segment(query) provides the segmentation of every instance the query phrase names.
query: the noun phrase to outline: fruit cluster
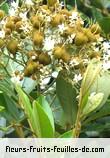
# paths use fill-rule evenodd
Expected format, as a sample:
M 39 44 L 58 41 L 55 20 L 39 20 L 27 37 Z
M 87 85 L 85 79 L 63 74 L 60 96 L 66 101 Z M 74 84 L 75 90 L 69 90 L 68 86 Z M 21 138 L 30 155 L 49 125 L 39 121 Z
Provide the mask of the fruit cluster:
M 74 8 L 70 11 L 62 7 L 56 0 L 54 4 L 49 1 L 47 5 L 37 4 L 32 5 L 34 6 L 27 6 L 24 4 L 15 11 L 15 15 L 11 16 L 9 15 L 5 15 L 4 11 L 0 10 L 0 19 L 1 23 L 0 25 L 1 31 L 4 36 L 0 36 L 0 49 L 3 51 L 4 48 L 8 50 L 8 54 L 12 56 L 13 59 L 16 59 L 16 55 L 19 54 L 24 58 L 23 62 L 24 66 L 22 73 L 26 76 L 31 77 L 29 76 L 36 75 L 44 67 L 48 66 L 49 68 L 55 66 L 59 64 L 61 67 L 61 63 L 67 64 L 70 63 L 74 56 L 78 56 L 78 52 L 79 52 L 85 47 L 91 47 L 92 43 L 96 42 L 100 36 L 101 29 L 98 24 L 93 24 L 87 27 L 84 26 L 84 23 L 79 14 Z M 27 48 L 28 45 L 28 50 Z

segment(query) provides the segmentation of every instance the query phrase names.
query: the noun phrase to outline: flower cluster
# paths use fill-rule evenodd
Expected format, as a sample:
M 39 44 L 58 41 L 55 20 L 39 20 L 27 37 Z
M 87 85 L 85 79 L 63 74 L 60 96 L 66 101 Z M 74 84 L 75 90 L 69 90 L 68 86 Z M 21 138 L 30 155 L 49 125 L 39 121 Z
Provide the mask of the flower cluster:
M 74 81 L 77 82 L 82 79 L 82 76 L 85 70 L 85 67 L 92 58 L 100 58 L 101 54 L 99 51 L 95 50 L 95 45 L 100 39 L 100 34 L 101 30 L 98 24 L 92 24 L 85 27 L 84 21 L 77 10 L 73 8 L 73 9 L 69 11 L 58 2 L 56 0 L 54 4 L 48 3 L 46 6 L 41 3 L 35 3 L 30 0 L 28 1 L 26 0 L 20 8 L 14 1 L 9 11 L 9 15 L 5 15 L 4 11 L 0 10 L 0 46 L 1 52 L 6 52 L 2 54 L 7 56 L 16 62 L 22 65 L 22 69 L 14 76 L 17 76 L 17 80 L 21 75 L 21 78 L 26 77 L 31 77 L 36 80 L 37 79 L 40 81 L 51 75 L 56 72 L 62 69 L 74 69 Z

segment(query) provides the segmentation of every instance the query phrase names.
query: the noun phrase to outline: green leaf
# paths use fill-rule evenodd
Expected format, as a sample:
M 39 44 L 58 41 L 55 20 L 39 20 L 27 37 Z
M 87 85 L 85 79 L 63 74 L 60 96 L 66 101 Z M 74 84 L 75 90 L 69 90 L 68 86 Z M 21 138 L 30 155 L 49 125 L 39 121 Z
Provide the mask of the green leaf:
M 34 101 L 32 107 L 30 101 L 27 95 L 22 91 L 21 86 L 20 88 L 17 84 L 16 86 L 16 89 L 18 93 L 22 106 L 22 107 L 24 110 L 28 118 L 29 124 L 33 131 L 36 135 L 36 136 L 44 138 L 50 138 L 54 136 L 54 130 L 52 124 L 52 119 L 50 122 L 50 119 L 47 113 L 48 108 L 50 110 L 48 106 L 46 104 L 45 110 L 43 109 L 44 105 L 43 104 L 43 108 L 38 102 L 38 101 Z M 40 101 L 39 102 L 46 103 L 44 99 L 43 98 L 38 99 L 40 100 Z M 49 110 L 48 113 L 50 112 Z M 39 99 L 41 99 L 43 100 L 41 100 Z
M 4 10 L 6 14 L 8 14 L 9 8 L 9 7 L 8 3 L 3 3 L 0 5 L 0 9 Z
M 24 93 L 19 85 L 16 85 L 16 90 L 19 96 L 20 102 L 21 102 L 21 106 L 25 111 L 25 112 L 28 116 L 30 119 L 32 116 L 32 107 L 29 99 L 27 95 Z
M 38 99 L 37 100 L 37 101 L 42 107 L 45 112 L 48 116 L 50 120 L 51 124 L 53 128 L 54 131 L 54 120 L 52 111 L 47 101 L 43 95 L 40 95 Z
M 66 132 L 59 137 L 62 138 L 74 138 L 73 134 L 74 136 L 74 132 L 75 131 L 71 130 L 67 132 Z
M 103 16 L 99 10 L 97 8 L 93 7 L 92 6 L 91 12 L 92 10 L 93 18 L 97 21 L 98 21 L 103 18 Z
M 0 125 L 0 131 L 7 132 L 9 130 L 8 127 L 1 127 Z
M 84 116 L 93 111 L 99 106 L 103 98 L 104 94 L 102 93 L 98 93 L 92 96 L 89 96 L 88 99 L 88 101 L 82 112 L 83 117 Z
M 96 120 L 105 116 L 110 115 L 110 102 L 107 101 L 103 107 L 97 112 L 91 114 L 83 123 L 84 125 L 89 123 L 90 122 L 94 120 Z
M 92 5 L 94 5 L 96 7 L 101 9 L 110 7 L 110 0 L 93 0 L 91 1 Z
M 2 112 L 5 108 L 2 106 L 0 106 L 0 112 Z
M 110 17 L 103 17 L 103 18 L 98 20 L 98 22 L 102 29 L 105 33 L 106 34 L 110 33 L 110 26 L 109 28 L 110 24 Z
M 35 123 L 33 119 L 32 106 L 28 97 L 22 90 L 20 86 L 18 85 L 16 85 L 16 90 L 19 96 L 21 106 L 24 110 L 25 114 L 27 115 L 29 124 L 33 132 L 34 130 L 35 132 Z
M 0 93 L 0 105 L 5 108 L 4 109 L 2 112 L 2 116 L 3 116 L 8 120 L 6 121 L 11 122 L 15 120 L 19 120 L 20 116 L 21 113 L 20 113 L 18 109 L 17 104 L 13 99 L 6 95 L 6 93 Z
M 67 72 L 63 71 L 61 71 L 58 76 L 56 80 L 56 92 L 61 105 L 64 111 L 67 122 L 67 124 L 73 125 L 75 123 L 77 112 L 77 107 L 78 109 L 77 105 L 76 96 L 77 96 L 76 91 L 72 84 L 71 79 L 68 75 L 67 77 Z
M 86 72 L 85 71 L 84 77 L 82 82 L 80 92 L 81 104 L 82 110 L 86 104 L 85 104 L 87 101 L 88 96 L 91 88 L 98 76 L 100 71 L 101 71 L 101 64 L 96 62 L 96 63 L 92 61 L 88 66 Z
M 36 128 L 36 132 L 38 136 L 38 137 L 45 138 L 52 138 L 54 135 L 53 127 L 52 126 L 50 120 L 48 116 L 45 112 L 41 105 L 36 101 L 34 101 L 33 104 L 33 116 L 35 123 Z
M 0 80 L 0 91 L 3 91 L 1 92 L 7 95 L 11 98 L 15 98 L 13 99 L 17 100 L 16 94 L 14 90 L 14 85 L 13 84 L 9 79 L 5 78 L 6 79 Z
M 102 73 L 100 76 L 98 76 L 96 80 L 92 86 L 90 91 L 93 92 L 99 93 L 103 93 L 104 95 L 101 103 L 100 106 L 103 106 L 107 100 L 108 96 L 109 98 L 110 92 L 110 74 L 107 72 Z

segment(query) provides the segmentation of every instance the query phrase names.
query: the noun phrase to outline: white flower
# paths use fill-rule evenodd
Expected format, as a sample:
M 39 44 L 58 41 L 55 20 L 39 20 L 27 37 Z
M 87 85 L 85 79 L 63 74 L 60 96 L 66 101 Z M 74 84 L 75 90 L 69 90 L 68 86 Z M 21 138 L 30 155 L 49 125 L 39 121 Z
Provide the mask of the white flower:
M 110 47 L 110 43 L 108 42 L 104 42 L 103 45 L 104 50 L 107 51 Z
M 47 85 L 49 83 L 50 79 L 50 77 L 46 77 L 48 78 L 44 78 L 42 81 L 42 84 L 45 85 Z
M 70 19 L 70 21 L 74 21 L 74 20 L 78 19 L 78 12 L 75 11 L 71 13 L 73 14 L 69 17 Z
M 63 1 L 60 3 L 61 8 L 64 7 L 65 7 L 65 5 Z
M 15 9 L 19 8 L 18 7 L 18 2 L 17 4 L 14 0 L 11 4 L 11 7 Z
M 46 16 L 46 20 L 47 22 L 51 22 L 51 17 L 50 16 Z
M 50 37 L 46 37 L 44 43 L 44 50 L 47 50 L 48 51 L 53 49 L 54 48 L 55 40 Z
M 79 61 L 77 59 L 73 59 L 70 61 L 70 65 L 74 66 L 75 64 L 75 66 L 79 64 Z
M 108 53 L 106 54 L 110 56 L 110 49 L 108 49 L 106 53 Z
M 72 43 L 74 38 L 75 38 L 75 34 L 72 34 L 72 35 L 68 37 L 67 41 L 70 43 Z
M 37 57 L 33 55 L 32 58 L 32 60 L 35 60 L 36 58 Z
M 4 38 L 5 37 L 5 33 L 2 29 L 2 31 L 0 31 L 0 38 Z
M 76 83 L 81 80 L 82 80 L 82 78 L 81 74 L 77 74 L 79 75 L 75 74 L 74 79 L 73 79 Z
M 17 3 L 13 1 L 11 4 L 9 11 L 9 15 L 12 16 L 14 16 L 16 12 L 16 11 L 18 8 L 18 3 Z
M 109 69 L 110 69 L 110 61 L 106 61 L 108 62 L 104 62 L 102 66 L 105 71 Z
M 41 79 L 41 84 L 40 82 L 41 89 L 45 89 L 46 85 L 49 83 L 50 79 L 50 77 L 46 77 L 48 78 Z
M 28 5 L 33 5 L 33 4 L 32 0 L 25 0 L 25 4 Z
M 62 34 L 66 29 L 65 25 L 63 24 L 59 25 L 58 26 L 59 32 Z
M 52 73 L 52 77 L 57 78 L 58 74 L 58 72 L 56 71 Z
M 21 29 L 25 32 L 29 32 L 30 28 L 31 29 L 29 25 L 27 24 L 29 23 L 24 23 L 21 27 Z
M 23 19 L 21 20 L 25 20 L 23 21 L 27 20 L 27 12 L 23 12 L 25 13 L 20 13 L 19 16 Z
M 10 8 L 9 10 L 9 14 L 10 16 L 14 16 L 15 14 L 15 9 L 14 8 Z

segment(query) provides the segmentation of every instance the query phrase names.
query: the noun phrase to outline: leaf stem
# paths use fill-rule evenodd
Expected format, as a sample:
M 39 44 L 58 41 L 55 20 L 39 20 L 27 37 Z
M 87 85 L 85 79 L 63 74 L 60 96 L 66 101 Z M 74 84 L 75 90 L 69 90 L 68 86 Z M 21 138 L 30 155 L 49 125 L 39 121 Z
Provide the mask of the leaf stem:
M 82 100 L 82 93 L 80 89 L 80 95 L 79 102 L 79 106 L 78 110 L 75 124 L 75 128 L 73 128 L 73 136 L 74 138 L 78 138 L 80 134 L 81 128 L 81 114 Z

